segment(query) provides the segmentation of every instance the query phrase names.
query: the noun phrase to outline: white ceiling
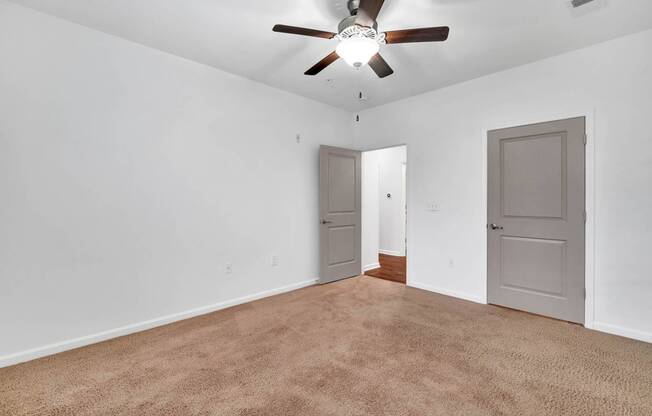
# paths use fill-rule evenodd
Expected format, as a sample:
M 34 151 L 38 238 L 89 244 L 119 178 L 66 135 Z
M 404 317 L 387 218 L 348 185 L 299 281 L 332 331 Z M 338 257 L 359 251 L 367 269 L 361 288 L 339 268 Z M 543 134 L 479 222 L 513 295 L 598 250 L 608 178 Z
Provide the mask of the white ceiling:
M 303 76 L 303 72 L 334 49 L 337 41 L 274 33 L 270 30 L 277 23 L 334 31 L 339 21 L 348 15 L 346 0 L 11 0 L 17 3 L 93 28 L 336 106 L 353 111 L 382 104 L 558 54 L 652 27 L 652 0 L 597 0 L 579 9 L 571 9 L 569 0 L 387 0 L 378 18 L 380 31 L 408 28 L 448 25 L 452 28 L 449 40 L 443 43 L 383 45 L 380 51 L 395 71 L 394 75 L 380 80 L 368 67 L 356 72 L 340 59 L 316 77 Z M 363 104 L 356 98 L 361 90 L 370 99 Z

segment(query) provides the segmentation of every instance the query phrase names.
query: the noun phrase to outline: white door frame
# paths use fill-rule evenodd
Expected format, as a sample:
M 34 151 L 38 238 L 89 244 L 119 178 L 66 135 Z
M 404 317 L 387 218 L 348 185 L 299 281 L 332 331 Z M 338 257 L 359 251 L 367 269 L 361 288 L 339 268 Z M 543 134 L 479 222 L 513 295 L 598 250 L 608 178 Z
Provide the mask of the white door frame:
M 483 201 L 484 215 L 487 216 L 488 191 L 488 144 L 487 137 L 488 131 L 518 126 L 579 117 L 585 117 L 587 141 L 586 148 L 586 169 L 585 176 L 586 184 L 585 209 L 587 216 L 585 228 L 585 287 L 586 291 L 585 308 L 585 328 L 595 329 L 595 150 L 595 109 L 581 109 L 576 111 L 546 112 L 538 113 L 534 116 L 507 118 L 482 129 L 483 157 L 483 180 L 482 184 L 484 195 Z M 483 270 L 485 283 L 488 283 L 488 274 L 486 265 L 488 265 L 487 250 L 487 238 L 482 239 L 483 248 L 482 254 L 485 266 Z M 485 286 L 484 304 L 488 304 L 488 294 Z M 487 217 L 485 223 L 489 223 Z

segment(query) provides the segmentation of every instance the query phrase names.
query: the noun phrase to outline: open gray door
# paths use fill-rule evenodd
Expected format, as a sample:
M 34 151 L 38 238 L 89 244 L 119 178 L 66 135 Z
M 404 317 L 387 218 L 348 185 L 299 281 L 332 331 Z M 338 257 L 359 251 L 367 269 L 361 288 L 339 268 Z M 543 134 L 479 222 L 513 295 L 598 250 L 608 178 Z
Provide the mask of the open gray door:
M 320 153 L 320 283 L 327 283 L 341 279 L 361 275 L 361 152 L 357 151 L 325 146 L 321 146 Z
M 585 277 L 585 118 L 571 119 L 491 131 L 488 136 L 488 299 L 490 303 L 578 323 L 584 323 Z

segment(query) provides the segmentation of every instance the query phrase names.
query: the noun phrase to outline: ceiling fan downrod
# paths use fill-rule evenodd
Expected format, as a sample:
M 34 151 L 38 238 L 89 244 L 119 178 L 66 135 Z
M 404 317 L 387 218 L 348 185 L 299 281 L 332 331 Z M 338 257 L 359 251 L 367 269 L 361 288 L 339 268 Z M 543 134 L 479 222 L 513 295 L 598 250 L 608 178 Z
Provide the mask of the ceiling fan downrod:
M 352 17 L 353 16 L 357 15 L 360 3 L 360 0 L 349 0 L 347 4 L 348 9 Z

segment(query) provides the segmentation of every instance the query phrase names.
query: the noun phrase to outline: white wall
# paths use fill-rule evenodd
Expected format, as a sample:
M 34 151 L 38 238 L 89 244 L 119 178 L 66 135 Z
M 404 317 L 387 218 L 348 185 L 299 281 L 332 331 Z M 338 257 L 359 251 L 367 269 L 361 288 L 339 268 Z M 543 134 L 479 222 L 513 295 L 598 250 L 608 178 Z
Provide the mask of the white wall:
M 652 341 L 652 216 L 652 128 L 650 122 L 652 111 L 652 31 L 647 31 L 531 64 L 362 112 L 356 128 L 357 146 L 361 148 L 408 143 L 408 210 L 409 284 L 477 301 L 486 301 L 486 130 L 490 129 L 547 120 L 553 117 L 590 114 L 594 124 L 589 127 L 593 137 L 588 149 L 594 149 L 594 168 L 589 172 L 595 203 L 589 210 L 590 221 L 594 224 L 594 247 L 587 248 L 595 260 L 594 287 L 589 287 L 588 298 L 594 309 L 588 312 L 587 326 L 632 337 Z M 428 211 L 429 203 L 439 203 L 439 211 Z
M 380 151 L 362 152 L 362 178 L 361 203 L 362 207 L 361 216 L 361 236 L 362 246 L 361 251 L 363 272 L 369 270 L 380 267 L 379 260 L 380 230 L 379 162 Z
M 403 198 L 403 190 L 404 186 L 402 169 L 406 161 L 406 146 L 378 150 L 379 180 L 379 218 L 380 222 L 379 253 L 400 256 L 405 256 L 405 202 Z M 393 197 L 387 198 L 388 192 Z
M 0 1 L 0 366 L 121 333 L 143 327 L 184 316 L 175 314 L 194 309 L 311 283 L 318 274 L 318 144 L 350 145 L 352 114 L 24 8 Z M 271 255 L 279 255 L 279 267 L 271 267 Z M 233 262 L 233 274 L 225 274 L 225 263 Z M 301 145 L 295 142 L 296 133 L 303 135 Z

